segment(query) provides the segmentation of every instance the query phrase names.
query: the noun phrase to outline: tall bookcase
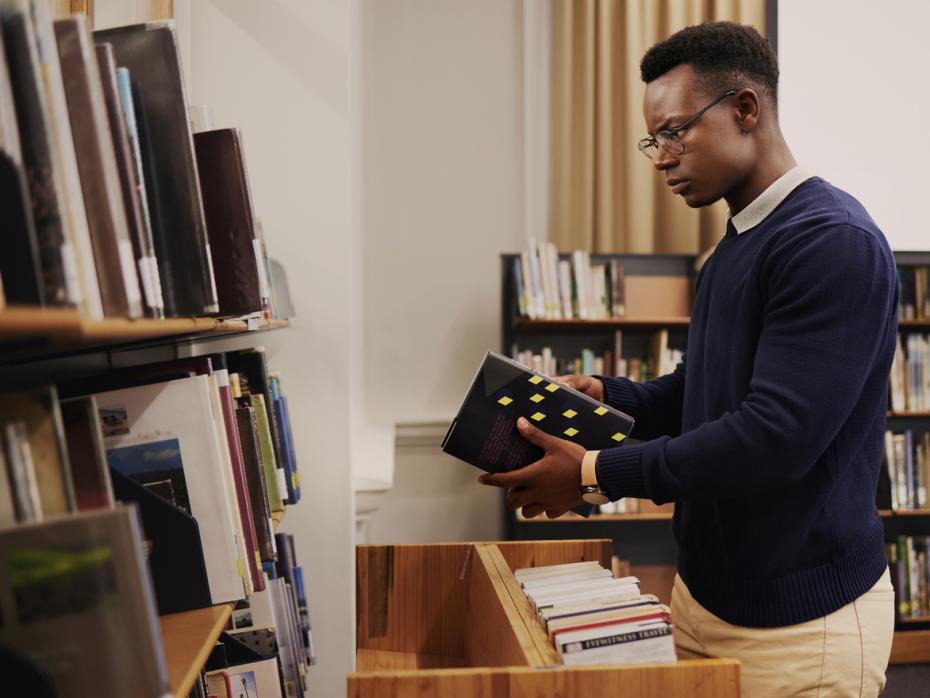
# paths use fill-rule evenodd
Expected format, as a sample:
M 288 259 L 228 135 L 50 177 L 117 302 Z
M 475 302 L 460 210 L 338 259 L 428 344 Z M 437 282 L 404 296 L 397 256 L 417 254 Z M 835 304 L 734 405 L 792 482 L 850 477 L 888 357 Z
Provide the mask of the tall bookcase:
M 130 320 L 115 318 L 89 322 L 70 310 L 20 307 L 0 308 L 0 382 L 6 391 L 33 385 L 104 374 L 111 370 L 154 362 L 246 348 L 257 345 L 262 333 L 287 328 L 286 320 L 262 320 L 251 324 L 240 320 L 220 320 L 210 317 Z M 160 616 L 159 621 L 172 694 L 177 698 L 186 698 L 231 615 L 233 604 L 220 605 Z M 281 519 L 278 515 L 273 523 L 276 530 Z
M 623 357 L 643 356 L 646 352 L 650 337 L 662 330 L 668 331 L 668 347 L 684 350 L 687 339 L 689 317 L 642 315 L 628 301 L 625 316 L 599 320 L 543 320 L 520 317 L 514 279 L 515 254 L 503 254 L 501 258 L 502 302 L 501 325 L 501 351 L 510 356 L 515 348 L 539 352 L 544 347 L 550 347 L 555 355 L 576 355 L 586 348 L 597 354 L 612 350 L 616 330 L 623 332 Z M 675 548 L 670 525 L 674 505 L 658 506 L 643 500 L 637 513 L 613 514 L 594 514 L 587 520 L 572 514 L 553 520 L 542 517 L 527 520 L 507 508 L 505 516 L 505 536 L 511 540 L 609 538 L 614 540 L 614 555 L 630 563 L 632 573 L 641 578 L 644 588 L 669 601 L 675 570 Z M 693 290 L 695 257 L 686 255 L 619 255 L 591 255 L 591 264 L 601 264 L 614 259 L 622 265 L 627 278 L 680 276 L 686 278 Z M 898 617 L 891 659 L 893 664 L 930 662 L 930 618 L 909 619 Z M 880 514 L 885 525 L 886 541 L 894 541 L 897 536 L 930 536 L 930 509 L 900 509 L 880 508 Z M 930 412 L 889 412 L 886 429 L 896 432 L 908 429 L 930 431 Z M 898 268 L 930 266 L 930 252 L 905 252 L 894 253 Z M 905 336 L 911 333 L 930 334 L 930 319 L 900 321 L 898 331 Z

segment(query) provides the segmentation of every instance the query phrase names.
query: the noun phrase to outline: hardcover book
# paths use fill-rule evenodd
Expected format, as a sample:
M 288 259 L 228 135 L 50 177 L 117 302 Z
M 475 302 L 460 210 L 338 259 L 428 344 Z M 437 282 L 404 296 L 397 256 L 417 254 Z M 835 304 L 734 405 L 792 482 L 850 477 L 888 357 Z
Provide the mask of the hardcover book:
M 24 426 L 41 504 L 41 515 L 48 516 L 71 513 L 75 510 L 74 496 L 57 390 L 53 385 L 4 394 L 0 404 L 0 423 L 21 421 Z
M 86 696 L 134 696 L 160 698 L 170 694 L 166 664 L 135 509 L 123 507 L 87 512 L 38 524 L 21 525 L 0 532 L 0 639 L 42 665 L 53 679 L 56 696 L 63 698 Z
M 239 555 L 240 540 L 236 538 L 235 497 L 227 480 L 228 462 L 223 460 L 209 376 L 198 376 L 103 393 L 96 396 L 100 414 L 108 462 L 112 468 L 159 493 L 171 493 L 179 507 L 184 508 L 183 496 L 198 525 L 213 604 L 242 599 L 245 567 Z
M 244 315 L 270 309 L 270 300 L 262 282 L 264 278 L 263 260 L 255 233 L 255 222 L 240 133 L 234 128 L 198 132 L 193 135 L 211 252 L 217 287 L 220 315 Z
M 104 449 L 96 402 L 93 395 L 60 401 L 66 442 L 75 494 L 76 506 L 79 511 L 112 507 L 114 503 L 114 496 Z
M 443 451 L 488 472 L 506 472 L 529 465 L 542 457 L 544 451 L 520 436 L 516 426 L 517 419 L 522 416 L 539 429 L 551 435 L 578 443 L 587 450 L 604 449 L 619 446 L 630 435 L 634 422 L 631 417 L 582 393 L 538 373 L 508 358 L 489 351 L 478 369 L 466 396 L 441 445 Z
M 141 296 L 110 131 L 109 123 L 96 59 L 83 14 L 53 22 L 61 64 L 61 70 L 74 144 L 102 302 L 105 316 L 140 317 L 142 313 Z
M 148 218 L 143 212 L 142 206 L 144 194 L 138 183 L 134 155 L 129 136 L 127 121 L 121 102 L 115 59 L 111 44 L 103 44 L 95 46 L 95 52 L 109 125 L 109 129 L 128 227 L 142 292 L 146 315 L 153 317 L 164 317 L 164 306 L 152 235 Z
M 4 240 L 4 254 L 0 256 L 0 273 L 5 301 L 18 304 L 42 305 L 45 297 L 37 240 L 22 151 L 2 29 L 0 24 L 0 220 L 4 221 L 10 232 Z
M 189 122 L 176 33 L 172 21 L 160 21 L 93 32 L 95 41 L 111 43 L 118 64 L 129 69 L 133 80 L 138 86 L 138 100 L 135 105 L 146 187 L 156 246 L 166 313 L 173 316 L 210 314 L 218 311 L 215 285 L 205 227 L 204 214 Z

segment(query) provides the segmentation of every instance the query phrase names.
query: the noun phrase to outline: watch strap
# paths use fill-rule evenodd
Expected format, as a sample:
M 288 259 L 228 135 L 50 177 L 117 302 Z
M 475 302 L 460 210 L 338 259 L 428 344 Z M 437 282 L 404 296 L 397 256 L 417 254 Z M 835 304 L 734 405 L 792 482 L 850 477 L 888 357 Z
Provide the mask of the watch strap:
M 581 485 L 584 487 L 599 487 L 596 470 L 597 459 L 600 452 L 599 450 L 585 452 L 582 462 L 581 473 Z

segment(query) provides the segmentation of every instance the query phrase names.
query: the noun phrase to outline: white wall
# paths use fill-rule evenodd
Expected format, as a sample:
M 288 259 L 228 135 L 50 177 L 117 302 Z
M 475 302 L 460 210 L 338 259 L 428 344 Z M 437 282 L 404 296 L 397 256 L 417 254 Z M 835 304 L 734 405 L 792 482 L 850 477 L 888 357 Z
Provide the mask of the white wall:
M 365 310 L 364 356 L 367 422 L 389 447 L 395 423 L 449 420 L 453 416 L 481 357 L 487 349 L 499 349 L 499 253 L 523 248 L 522 183 L 521 1 L 517 0 L 369 0 L 361 4 L 363 265 Z M 391 457 L 375 456 L 364 466 L 366 475 L 391 479 Z
M 353 311 L 357 236 L 352 214 L 352 55 L 356 51 L 352 4 L 322 0 L 200 0 L 177 3 L 179 30 L 190 35 L 188 92 L 191 103 L 210 105 L 216 127 L 239 126 L 242 131 L 255 208 L 263 220 L 270 255 L 285 263 L 298 315 L 291 329 L 262 336 L 274 367 L 280 368 L 288 396 L 303 484 L 302 502 L 288 510 L 281 528 L 296 534 L 297 554 L 307 576 L 310 609 L 319 662 L 310 675 L 312 697 L 345 695 L 345 674 L 351 670 L 354 653 L 354 592 L 350 395 L 352 388 L 351 347 L 360 321 Z
M 930 143 L 921 124 L 930 112 L 930 94 L 926 75 L 930 64 L 925 31 L 930 24 L 930 4 L 924 0 L 897 0 L 881 3 L 868 0 L 779 0 L 778 47 L 781 73 L 779 97 L 782 128 L 798 162 L 859 199 L 882 229 L 894 250 L 929 250 L 930 238 L 926 222 L 927 176 Z

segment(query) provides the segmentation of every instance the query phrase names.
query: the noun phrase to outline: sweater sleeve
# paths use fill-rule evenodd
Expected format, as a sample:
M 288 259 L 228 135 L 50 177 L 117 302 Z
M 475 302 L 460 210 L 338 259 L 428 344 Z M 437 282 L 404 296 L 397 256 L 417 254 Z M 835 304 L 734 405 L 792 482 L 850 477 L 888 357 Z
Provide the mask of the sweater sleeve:
M 612 499 L 628 496 L 649 498 L 658 503 L 692 498 L 721 499 L 739 497 L 789 485 L 803 477 L 831 443 L 848 418 L 881 351 L 891 323 L 895 322 L 895 279 L 893 265 L 876 239 L 853 226 L 836 226 L 802 235 L 771 252 L 764 286 L 767 297 L 748 393 L 737 409 L 675 437 L 665 436 L 644 444 L 603 450 L 598 461 L 598 478 Z
M 635 420 L 634 430 L 632 436 L 638 440 L 649 440 L 666 435 L 676 436 L 681 432 L 683 397 L 684 393 L 686 360 L 684 357 L 674 372 L 644 383 L 639 383 L 626 378 L 602 376 L 597 376 L 604 384 L 605 400 L 607 404 L 628 414 Z

